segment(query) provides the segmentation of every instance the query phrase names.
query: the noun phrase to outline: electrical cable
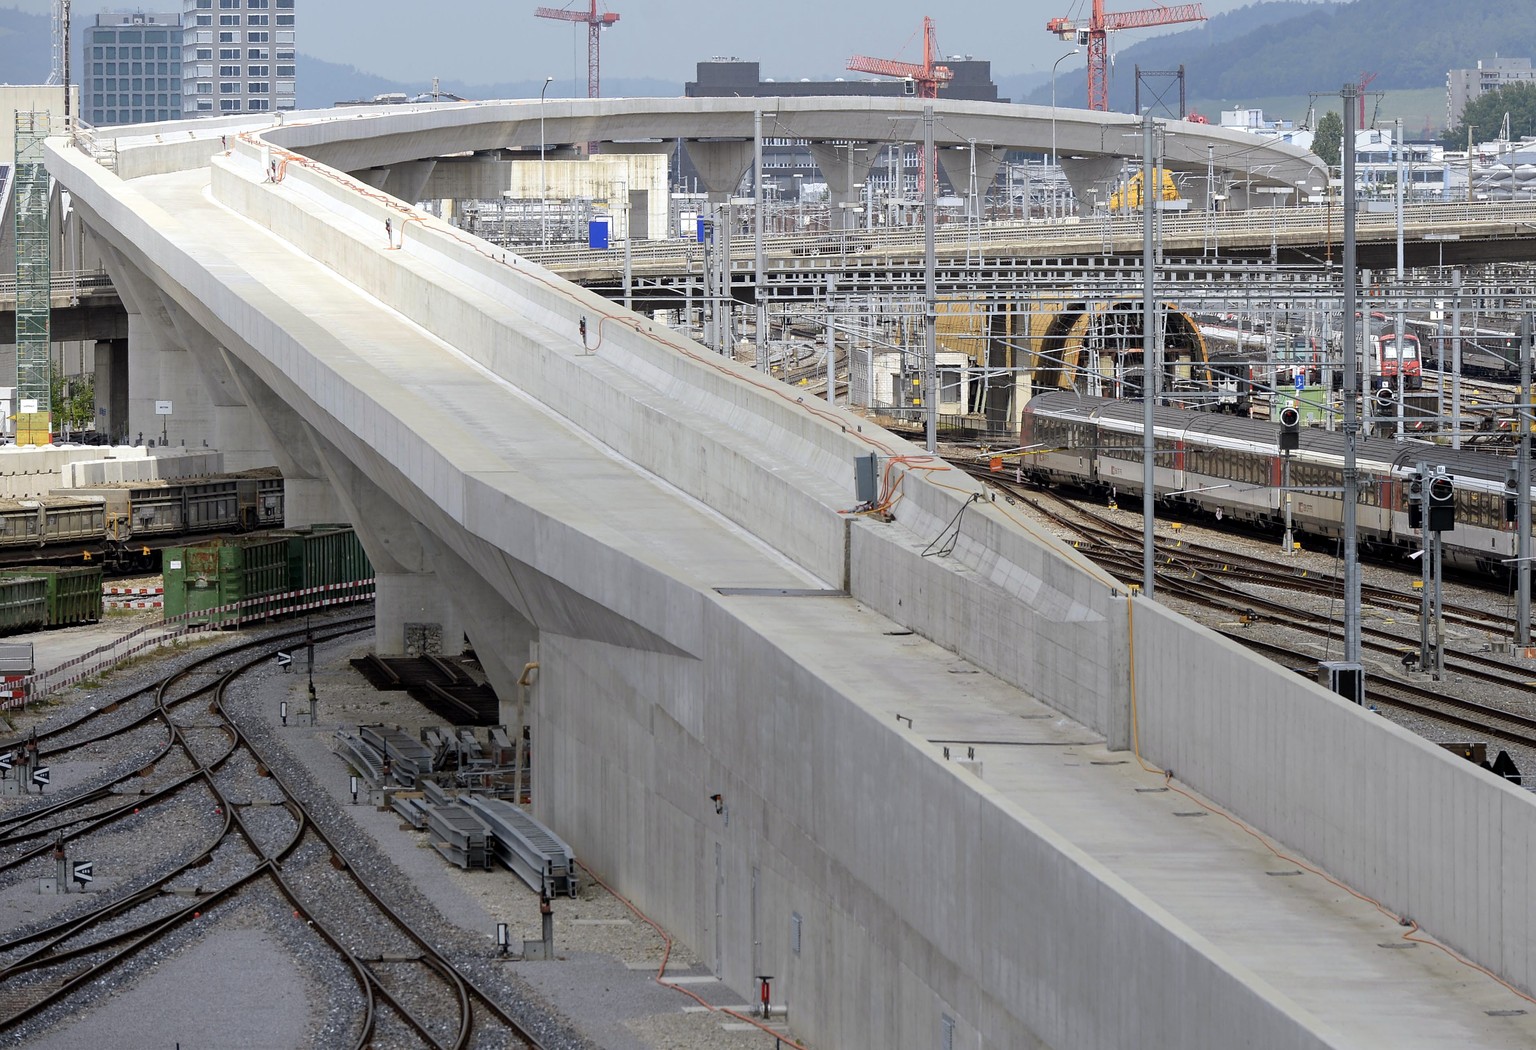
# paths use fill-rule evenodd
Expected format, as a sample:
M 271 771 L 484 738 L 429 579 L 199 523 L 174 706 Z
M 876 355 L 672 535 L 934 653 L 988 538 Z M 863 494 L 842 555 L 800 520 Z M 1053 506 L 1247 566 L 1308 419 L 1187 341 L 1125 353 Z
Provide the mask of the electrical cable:
M 791 1050 L 807 1050 L 807 1048 L 784 1035 L 769 1028 L 756 1019 L 729 1008 L 711 1004 L 687 988 L 666 980 L 665 975 L 674 941 L 661 926 L 647 916 L 631 901 L 618 893 L 584 863 L 578 860 L 577 864 L 596 882 L 642 921 L 653 928 L 664 941 L 664 951 L 655 980 L 658 984 L 688 996 L 711 1012 L 722 1013 L 748 1023 L 774 1037 L 780 1043 Z

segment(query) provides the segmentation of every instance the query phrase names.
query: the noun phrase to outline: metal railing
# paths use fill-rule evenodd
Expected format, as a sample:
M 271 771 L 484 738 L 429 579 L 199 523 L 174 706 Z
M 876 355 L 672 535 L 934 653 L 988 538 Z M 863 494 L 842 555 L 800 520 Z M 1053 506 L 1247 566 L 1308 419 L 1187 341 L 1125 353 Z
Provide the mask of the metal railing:
M 976 224 L 956 223 L 938 227 L 935 242 L 946 256 L 969 250 L 979 257 L 1139 251 L 1142 234 L 1141 215 L 1101 214 L 1057 220 L 1016 220 Z M 1342 241 L 1343 206 L 1310 205 L 1303 207 L 1254 209 L 1217 215 L 1165 213 L 1160 220 L 1160 239 L 1167 248 L 1200 245 L 1319 243 Z M 824 269 L 828 257 L 837 257 L 843 269 L 877 268 L 903 258 L 919 258 L 924 250 L 921 227 L 872 229 L 769 236 L 763 239 L 770 269 L 791 268 L 801 258 Z M 1536 202 L 1505 201 L 1404 205 L 1404 231 L 1409 240 L 1437 234 L 1536 236 Z M 599 250 L 568 246 L 545 248 L 525 244 L 511 249 L 561 274 L 623 272 L 623 248 Z M 702 267 L 703 249 L 693 241 L 642 241 L 630 246 L 630 265 L 635 275 L 675 274 Z M 1398 220 L 1392 212 L 1359 212 L 1356 231 L 1368 238 L 1395 232 Z M 750 272 L 756 260 L 753 236 L 743 233 L 731 241 L 731 270 Z

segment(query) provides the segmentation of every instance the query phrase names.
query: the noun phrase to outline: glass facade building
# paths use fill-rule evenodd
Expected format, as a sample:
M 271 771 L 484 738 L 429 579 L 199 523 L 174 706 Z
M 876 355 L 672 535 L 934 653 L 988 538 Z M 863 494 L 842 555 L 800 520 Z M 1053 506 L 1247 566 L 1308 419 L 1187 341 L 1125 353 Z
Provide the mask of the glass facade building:
M 83 54 L 82 105 L 84 120 L 95 125 L 139 123 L 178 119 L 182 114 L 183 85 L 182 78 L 183 35 L 181 14 L 149 14 L 138 12 L 97 15 L 95 23 L 87 28 Z

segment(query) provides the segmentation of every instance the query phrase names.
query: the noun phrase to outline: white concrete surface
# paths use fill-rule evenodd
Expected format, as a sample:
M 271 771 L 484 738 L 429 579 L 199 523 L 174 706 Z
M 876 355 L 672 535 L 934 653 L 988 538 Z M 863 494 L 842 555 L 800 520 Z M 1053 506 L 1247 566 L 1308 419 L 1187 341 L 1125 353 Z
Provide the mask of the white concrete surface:
M 1210 634 L 1122 593 L 1073 553 L 984 500 L 973 483 L 853 416 L 812 402 L 339 174 L 244 138 L 210 163 L 208 139 L 188 139 L 119 153 L 117 176 L 56 143 L 54 169 L 128 270 L 206 335 L 183 340 L 192 364 L 236 376 L 243 401 L 303 446 L 291 455 L 345 486 L 374 561 L 426 580 L 466 627 L 504 699 L 529 661 L 540 811 L 592 866 L 681 936 L 743 996 L 766 969 L 813 1043 L 841 1047 L 934 1046 L 947 1016 L 960 1046 L 1140 1047 L 1323 1046 L 1532 1045 L 1528 1016 L 1489 1017 L 1524 1002 L 1430 948 L 1392 949 L 1392 921 L 1319 879 L 1267 874 L 1265 854 L 1245 832 L 1153 790 L 1161 783 L 1100 749 L 1132 741 L 1132 698 L 1143 753 L 1370 893 L 1426 918 L 1426 928 L 1528 987 L 1522 860 L 1532 801 L 1311 685 L 1225 649 Z M 469 147 L 486 110 L 307 116 L 280 131 L 352 166 Z M 853 457 L 874 449 L 891 465 L 894 521 L 851 516 Z M 1412 833 L 1425 814 L 1465 832 L 1456 850 L 1423 847 Z M 737 588 L 844 588 L 852 597 L 772 597 L 720 593 Z M 941 756 L 949 738 L 979 746 L 981 779 Z M 1382 753 L 1418 780 L 1383 791 Z M 960 530 L 950 555 L 927 556 L 952 522 Z M 793 913 L 802 917 L 802 952 L 788 948 Z M 380 617 L 398 630 L 409 593 Z M 386 215 L 405 246 L 385 246 Z

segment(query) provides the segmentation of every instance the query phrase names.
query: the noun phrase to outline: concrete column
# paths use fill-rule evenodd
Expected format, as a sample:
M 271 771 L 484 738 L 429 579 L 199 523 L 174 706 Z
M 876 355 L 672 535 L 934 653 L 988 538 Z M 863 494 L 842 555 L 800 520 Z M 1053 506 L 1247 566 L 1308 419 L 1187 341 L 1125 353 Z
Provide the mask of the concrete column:
M 1108 707 L 1104 721 L 1107 748 L 1113 752 L 1131 749 L 1133 742 L 1133 725 L 1132 708 L 1139 698 L 1133 694 L 1131 671 L 1133 664 L 1133 654 L 1131 650 L 1131 619 L 1134 599 L 1122 595 L 1111 599 L 1108 627 L 1109 646 L 1107 703 Z
M 333 482 L 336 494 L 346 511 L 345 519 L 357 530 L 375 570 L 375 650 L 380 655 L 456 655 L 464 651 L 464 623 L 455 607 L 454 592 L 464 581 L 440 577 L 435 571 L 423 542 L 428 533 L 401 506 L 320 435 L 310 429 L 311 439 Z
M 206 395 L 212 406 L 213 437 L 208 443 L 223 454 L 224 469 L 234 471 L 270 466 L 275 462 L 268 432 L 252 412 L 243 389 L 230 370 L 223 348 L 211 335 L 176 303 L 168 300 L 165 305 L 178 337 L 202 378 Z
M 423 199 L 422 193 L 428 183 L 437 164 L 433 159 L 394 164 L 389 170 L 387 179 L 382 189 L 408 204 L 414 204 Z
M 303 527 L 319 523 L 350 522 L 350 511 L 338 497 L 335 486 L 315 445 L 310 428 L 295 411 L 231 353 L 225 349 L 221 354 L 221 363 L 267 436 L 266 445 L 284 477 L 284 520 L 288 527 Z
M 391 172 L 391 168 L 371 168 L 347 173 L 351 177 L 375 189 L 384 189 Z
M 830 214 L 832 229 L 857 228 L 858 224 L 843 204 L 856 203 L 862 198 L 851 187 L 868 179 L 872 158 L 878 153 L 871 143 L 863 142 L 851 144 L 841 143 L 811 142 L 809 149 L 828 186 Z
M 197 447 L 216 441 L 212 406 L 207 390 L 180 339 L 170 313 L 169 302 L 155 284 L 117 251 L 103 247 L 104 262 L 128 314 L 129 335 L 127 420 L 129 440 L 168 440 L 170 444 Z M 170 401 L 173 414 L 164 417 L 155 413 L 156 402 Z
M 733 194 L 751 165 L 754 153 L 754 141 L 749 140 L 684 140 L 684 147 L 698 175 L 699 180 L 708 193 L 712 203 L 723 203 Z
M 1117 175 L 1124 165 L 1124 159 L 1106 156 L 1079 158 L 1061 156 L 1059 164 L 1078 201 L 1086 204 L 1091 201 L 1096 201 L 1099 208 L 1107 208 Z
M 971 146 L 965 145 L 937 150 L 938 162 L 942 173 L 956 194 L 962 197 L 967 195 L 970 182 L 971 158 Z M 975 149 L 975 164 L 977 177 L 978 209 L 992 183 L 1002 160 L 1002 152 L 978 144 Z
M 100 340 L 95 343 L 95 404 L 97 429 L 114 443 L 124 443 L 129 428 L 128 413 L 128 339 L 123 339 Z
M 518 609 L 511 605 L 482 575 L 430 533 L 422 532 L 423 549 L 438 576 L 454 582 L 448 593 L 477 657 L 498 697 L 500 720 L 510 728 L 518 726 L 522 688 L 517 684 L 528 662 L 535 660 L 539 631 Z M 532 712 L 526 709 L 521 712 L 521 725 L 528 725 Z M 534 690 L 530 689 L 528 699 L 532 699 Z

